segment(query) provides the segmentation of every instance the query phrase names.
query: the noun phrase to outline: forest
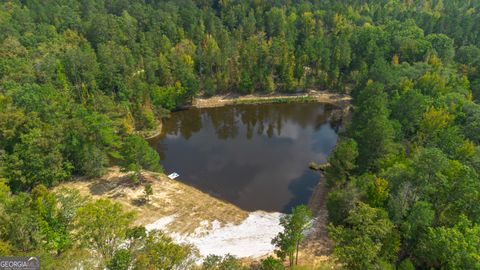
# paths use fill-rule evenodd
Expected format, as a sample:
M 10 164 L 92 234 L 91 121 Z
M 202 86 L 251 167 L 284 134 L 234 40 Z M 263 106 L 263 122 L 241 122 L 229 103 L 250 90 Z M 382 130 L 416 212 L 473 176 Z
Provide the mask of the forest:
M 176 244 L 161 232 L 145 234 L 145 228 L 133 226 L 134 214 L 107 200 L 90 201 L 71 190 L 52 191 L 52 187 L 76 177 L 98 177 L 115 164 L 134 173 L 137 182 L 141 170 L 162 171 L 158 155 L 144 139 L 173 110 L 189 104 L 195 97 L 231 93 L 295 93 L 314 88 L 352 95 L 351 120 L 329 160 L 330 165 L 325 174 L 330 191 L 327 200 L 330 238 L 336 243 L 332 255 L 343 269 L 480 269 L 480 104 L 480 4 L 474 0 L 237 0 L 50 0 L 8 0 L 0 4 L 0 255 L 40 255 L 45 269 L 64 269 L 82 266 L 86 269 L 101 267 L 109 269 L 244 269 L 233 257 L 208 257 L 202 266 L 194 266 L 192 247 Z M 255 267 L 261 269 L 283 269 L 283 264 L 271 256 Z

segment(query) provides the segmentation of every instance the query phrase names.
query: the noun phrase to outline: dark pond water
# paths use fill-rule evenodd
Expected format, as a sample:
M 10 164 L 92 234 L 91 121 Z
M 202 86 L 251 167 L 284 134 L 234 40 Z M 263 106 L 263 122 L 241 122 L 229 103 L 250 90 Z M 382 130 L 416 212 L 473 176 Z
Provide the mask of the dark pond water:
M 239 105 L 205 109 L 191 109 L 173 113 L 163 126 L 163 134 L 151 142 L 160 154 L 166 173 L 176 172 L 180 174 L 179 180 L 196 187 L 205 192 L 234 204 L 246 210 L 259 210 L 289 212 L 292 206 L 307 202 L 320 177 L 319 173 L 309 170 L 308 165 L 309 161 L 325 162 L 337 141 L 338 124 L 332 124 L 328 119 L 334 107 L 317 103 L 296 103 L 288 104 Z

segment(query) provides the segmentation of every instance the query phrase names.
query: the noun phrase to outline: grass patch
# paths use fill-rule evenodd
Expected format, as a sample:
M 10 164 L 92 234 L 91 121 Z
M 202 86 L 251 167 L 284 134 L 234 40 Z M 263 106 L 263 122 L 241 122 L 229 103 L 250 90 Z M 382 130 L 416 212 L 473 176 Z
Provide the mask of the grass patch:
M 291 97 L 279 97 L 247 98 L 239 98 L 232 100 L 233 104 L 253 104 L 272 103 L 280 103 L 309 102 L 315 102 L 316 98 L 312 96 L 293 96 Z

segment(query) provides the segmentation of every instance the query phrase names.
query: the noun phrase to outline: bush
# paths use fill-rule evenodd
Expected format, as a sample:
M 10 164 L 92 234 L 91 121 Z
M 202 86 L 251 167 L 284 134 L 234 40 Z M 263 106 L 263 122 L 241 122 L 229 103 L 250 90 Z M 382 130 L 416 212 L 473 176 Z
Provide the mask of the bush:
M 229 254 L 228 254 L 224 256 L 224 257 L 216 255 L 208 255 L 205 259 L 204 261 L 201 269 L 206 270 L 239 270 L 248 269 L 242 265 L 235 257 Z
M 128 270 L 132 261 L 132 255 L 129 250 L 125 249 L 121 249 L 117 251 L 116 251 L 114 255 L 107 265 L 107 269 L 112 270 Z
M 275 258 L 271 256 L 270 256 L 261 261 L 260 270 L 281 270 L 285 269 L 284 265 L 283 264 L 280 260 Z
M 409 258 L 405 259 L 399 264 L 399 265 L 397 269 L 400 270 L 415 270 L 415 267 L 412 262 Z

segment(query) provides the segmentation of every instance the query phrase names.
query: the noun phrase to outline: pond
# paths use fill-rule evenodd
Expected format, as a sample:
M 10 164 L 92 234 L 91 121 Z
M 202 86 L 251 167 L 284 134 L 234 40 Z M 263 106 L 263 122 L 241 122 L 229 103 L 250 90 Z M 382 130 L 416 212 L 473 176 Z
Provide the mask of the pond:
M 164 123 L 161 135 L 151 142 L 160 155 L 162 164 L 167 174 L 174 172 L 180 173 L 179 180 L 195 187 L 211 195 L 234 204 L 245 210 L 251 211 L 258 210 L 288 212 L 295 205 L 307 203 L 320 178 L 320 174 L 307 168 L 309 161 L 324 163 L 336 144 L 338 131 L 340 124 L 329 120 L 334 107 L 330 105 L 317 103 L 291 103 L 283 104 L 234 105 L 215 108 L 198 109 L 194 108 L 173 113 Z

